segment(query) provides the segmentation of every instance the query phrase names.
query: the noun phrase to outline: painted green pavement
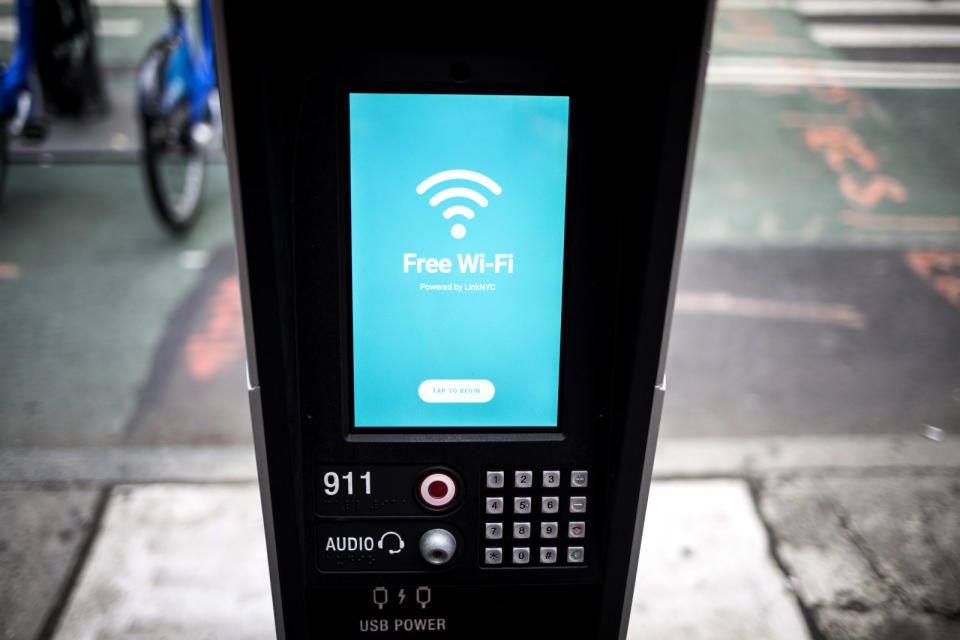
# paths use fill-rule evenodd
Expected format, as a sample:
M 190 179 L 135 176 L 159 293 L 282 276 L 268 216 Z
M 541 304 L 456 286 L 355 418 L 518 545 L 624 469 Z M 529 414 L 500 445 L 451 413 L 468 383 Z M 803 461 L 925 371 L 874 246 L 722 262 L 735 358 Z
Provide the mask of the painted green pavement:
M 960 91 L 857 90 L 818 88 L 750 88 L 708 87 L 705 97 L 688 218 L 687 242 L 818 244 L 854 244 L 908 246 L 960 246 L 960 194 L 956 182 L 960 169 Z
M 0 446 L 94 445 L 117 441 L 134 408 L 138 392 L 147 377 L 152 355 L 167 326 L 171 313 L 197 279 L 198 271 L 183 266 L 202 266 L 203 252 L 233 243 L 225 165 L 211 165 L 208 175 L 205 212 L 193 234 L 183 241 L 172 240 L 158 225 L 149 211 L 139 165 L 58 165 L 45 169 L 35 165 L 10 166 L 0 218 L 0 363 Z
M 721 7 L 717 10 L 711 48 L 711 56 L 733 55 L 742 56 L 768 56 L 830 59 L 837 57 L 832 51 L 817 44 L 809 37 L 803 22 L 795 12 L 787 9 L 751 9 Z

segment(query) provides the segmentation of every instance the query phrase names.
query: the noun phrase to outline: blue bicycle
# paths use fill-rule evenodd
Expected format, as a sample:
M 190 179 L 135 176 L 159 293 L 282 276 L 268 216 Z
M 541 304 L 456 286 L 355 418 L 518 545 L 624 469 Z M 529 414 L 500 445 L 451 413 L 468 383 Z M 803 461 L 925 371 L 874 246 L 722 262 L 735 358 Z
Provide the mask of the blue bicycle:
M 34 63 L 34 0 L 17 0 L 16 9 L 18 35 L 10 65 L 0 70 L 0 191 L 2 191 L 7 165 L 7 150 L 8 136 L 25 134 L 31 137 L 42 136 L 42 131 L 33 131 L 36 110 L 35 93 L 30 82 L 30 72 Z
M 46 135 L 46 126 L 38 105 L 42 102 L 43 112 L 76 117 L 105 113 L 109 108 L 97 59 L 92 14 L 88 0 L 60 0 L 53 2 L 30 0 L 16 0 L 17 38 L 10 64 L 0 68 L 0 189 L 5 175 L 6 163 L 6 144 L 10 136 L 39 141 Z M 39 82 L 39 92 L 32 81 L 34 68 Z
M 212 27 L 209 0 L 200 1 L 200 41 L 197 47 L 183 9 L 172 0 L 167 1 L 172 22 L 165 33 L 150 48 L 139 68 L 138 79 L 138 94 L 143 146 L 143 159 L 148 187 L 154 208 L 163 223 L 175 234 L 182 234 L 190 228 L 200 214 L 207 150 L 219 130 L 219 115 L 213 54 Z

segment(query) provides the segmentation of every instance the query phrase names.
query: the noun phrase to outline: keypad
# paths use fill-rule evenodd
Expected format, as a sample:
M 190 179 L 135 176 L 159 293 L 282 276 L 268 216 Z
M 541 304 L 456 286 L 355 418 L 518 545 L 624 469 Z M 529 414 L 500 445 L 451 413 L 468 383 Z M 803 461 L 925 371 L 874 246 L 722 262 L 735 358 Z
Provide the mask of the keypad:
M 486 494 L 481 497 L 483 537 L 486 542 L 481 548 L 481 566 L 515 568 L 551 566 L 583 566 L 591 535 L 588 515 L 589 470 L 583 467 L 569 469 L 518 467 L 485 469 L 480 480 Z

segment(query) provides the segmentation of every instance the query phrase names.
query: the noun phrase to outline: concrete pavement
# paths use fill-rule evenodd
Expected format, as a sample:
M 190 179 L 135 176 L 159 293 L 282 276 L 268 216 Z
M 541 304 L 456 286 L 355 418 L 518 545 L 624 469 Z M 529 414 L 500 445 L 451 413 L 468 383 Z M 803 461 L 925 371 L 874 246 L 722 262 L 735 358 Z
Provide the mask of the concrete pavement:
M 93 548 L 54 638 L 66 640 L 149 639 L 157 638 L 231 638 L 253 640 L 273 637 L 274 629 L 261 513 L 257 485 L 159 485 L 146 486 L 116 486 Z
M 960 441 L 935 443 L 918 435 L 899 450 L 878 444 L 868 456 L 858 456 L 861 438 L 820 442 L 821 460 L 809 442 L 794 449 L 789 439 L 742 439 L 734 443 L 666 438 L 658 453 L 631 619 L 630 638 L 910 638 L 949 639 L 959 634 L 960 474 L 950 462 L 960 458 Z M 124 469 L 92 478 L 90 472 L 69 483 L 70 465 L 40 467 L 60 472 L 44 482 L 33 464 L 25 464 L 18 478 L 7 464 L 0 494 L 3 575 L 42 577 L 28 582 L 5 581 L 0 593 L 6 638 L 33 638 L 44 628 L 58 638 L 203 637 L 269 638 L 272 632 L 262 524 L 251 448 L 207 447 L 203 466 L 190 462 L 202 453 L 191 447 L 167 448 L 168 463 L 155 466 L 154 476 L 126 472 L 140 484 L 118 483 Z M 845 458 L 867 466 L 842 465 Z

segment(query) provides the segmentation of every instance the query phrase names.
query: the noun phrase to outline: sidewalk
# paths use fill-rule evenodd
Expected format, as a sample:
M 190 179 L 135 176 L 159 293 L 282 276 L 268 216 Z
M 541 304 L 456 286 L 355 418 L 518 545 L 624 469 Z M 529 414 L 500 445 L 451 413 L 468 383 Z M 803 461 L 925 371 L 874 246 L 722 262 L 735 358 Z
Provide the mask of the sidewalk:
M 820 438 L 671 439 L 661 444 L 649 503 L 629 638 L 797 640 L 801 639 L 954 638 L 960 636 L 960 480 L 955 461 L 960 459 L 960 443 L 889 437 L 826 437 Z M 0 637 L 99 640 L 166 637 L 251 639 L 274 637 L 259 500 L 252 451 L 248 447 L 166 448 L 129 447 L 97 452 L 0 453 L 0 612 Z

